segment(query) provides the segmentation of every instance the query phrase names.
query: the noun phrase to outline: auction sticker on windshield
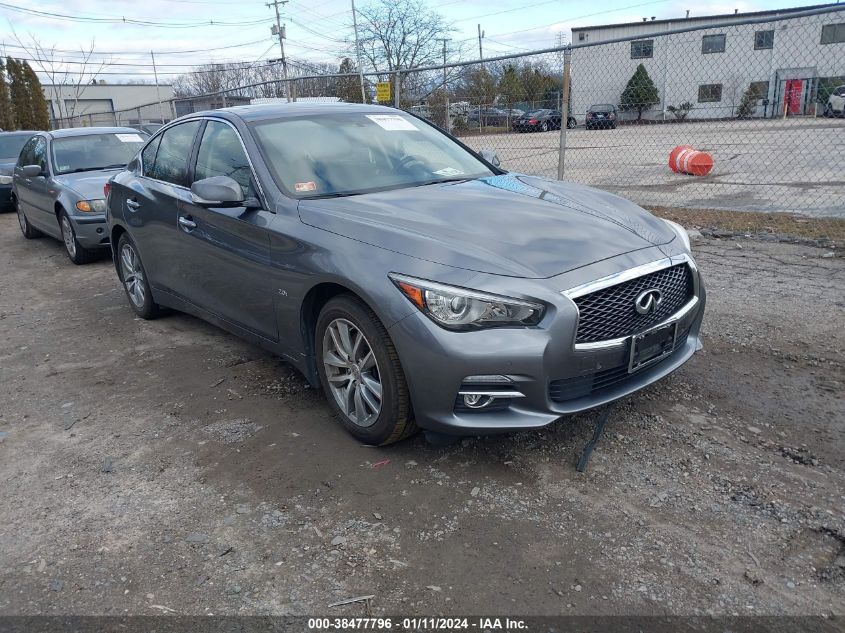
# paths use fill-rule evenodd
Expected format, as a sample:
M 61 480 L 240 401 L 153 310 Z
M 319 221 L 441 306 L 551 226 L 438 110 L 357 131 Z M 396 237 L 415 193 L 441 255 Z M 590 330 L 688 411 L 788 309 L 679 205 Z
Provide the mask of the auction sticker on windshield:
M 382 128 L 389 131 L 416 131 L 419 129 L 406 118 L 396 115 L 364 115 Z
M 122 142 L 127 143 L 139 142 L 143 142 L 143 138 L 139 134 L 129 133 L 125 133 L 121 134 L 116 134 L 117 138 Z
M 448 177 L 461 175 L 465 173 L 458 169 L 451 167 L 447 167 L 442 169 L 434 171 L 434 173 Z

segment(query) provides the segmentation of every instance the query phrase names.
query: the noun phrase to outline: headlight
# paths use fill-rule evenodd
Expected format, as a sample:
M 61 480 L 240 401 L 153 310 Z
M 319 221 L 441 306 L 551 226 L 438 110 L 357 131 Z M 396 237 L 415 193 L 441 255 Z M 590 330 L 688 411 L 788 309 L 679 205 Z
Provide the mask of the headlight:
M 12 184 L 13 180 L 13 176 L 9 175 L 0 174 L 0 185 L 7 185 Z
M 537 324 L 543 316 L 544 308 L 542 304 L 478 292 L 396 274 L 389 274 L 390 278 L 403 294 L 418 308 L 439 325 L 448 329 L 467 330 L 500 326 L 528 326 Z
M 691 246 L 689 236 L 685 229 L 679 224 L 675 222 L 668 220 L 664 219 L 663 221 L 667 223 L 680 238 L 685 248 L 688 252 L 691 251 Z
M 80 211 L 87 213 L 105 213 L 106 209 L 106 202 L 102 199 L 94 199 L 96 200 L 80 201 L 76 203 L 76 208 Z

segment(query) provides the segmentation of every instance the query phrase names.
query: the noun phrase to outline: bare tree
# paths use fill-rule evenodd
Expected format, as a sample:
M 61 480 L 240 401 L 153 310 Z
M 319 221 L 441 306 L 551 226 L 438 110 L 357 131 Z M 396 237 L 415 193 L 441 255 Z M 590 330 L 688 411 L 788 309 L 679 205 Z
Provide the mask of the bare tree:
M 55 117 L 60 118 L 74 117 L 77 112 L 79 104 L 88 86 L 96 84 L 98 76 L 111 65 L 111 59 L 103 57 L 98 61 L 93 59 L 95 52 L 95 45 L 93 40 L 88 48 L 80 48 L 80 58 L 67 60 L 58 51 L 56 45 L 47 46 L 30 34 L 28 42 L 21 37 L 13 30 L 13 37 L 33 61 L 37 71 L 46 76 L 50 83 L 50 99 L 56 106 Z

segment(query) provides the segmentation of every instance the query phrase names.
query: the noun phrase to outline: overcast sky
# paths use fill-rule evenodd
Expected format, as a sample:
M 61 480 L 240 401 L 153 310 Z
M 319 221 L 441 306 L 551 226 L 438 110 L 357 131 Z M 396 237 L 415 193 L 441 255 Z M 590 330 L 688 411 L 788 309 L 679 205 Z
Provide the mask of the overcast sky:
M 155 51 L 162 84 L 194 65 L 216 61 L 253 61 L 279 57 L 278 44 L 269 31 L 274 21 L 274 11 L 265 5 L 266 0 L 147 0 L 140 2 L 93 0 L 0 0 L 0 51 L 5 55 L 28 56 L 17 45 L 15 34 L 27 44 L 34 38 L 47 47 L 74 51 L 94 45 L 97 57 L 111 62 L 102 78 L 114 81 L 152 81 L 150 50 Z M 430 0 L 428 4 L 454 25 L 452 46 L 461 42 L 477 55 L 477 23 L 485 30 L 484 57 L 553 46 L 561 32 L 569 42 L 571 27 L 633 21 L 653 16 L 659 19 L 683 17 L 690 8 L 691 16 L 752 11 L 819 4 L 815 2 L 768 0 L 639 0 L 605 0 L 598 2 L 559 0 Z M 283 8 L 283 18 L 287 25 L 286 54 L 291 57 L 309 61 L 337 63 L 351 30 L 350 0 L 291 0 Z M 79 53 L 59 53 L 63 60 L 79 59 Z M 121 19 L 145 24 L 122 23 Z M 359 8 L 368 0 L 357 0 Z M 209 19 L 221 23 L 209 26 Z

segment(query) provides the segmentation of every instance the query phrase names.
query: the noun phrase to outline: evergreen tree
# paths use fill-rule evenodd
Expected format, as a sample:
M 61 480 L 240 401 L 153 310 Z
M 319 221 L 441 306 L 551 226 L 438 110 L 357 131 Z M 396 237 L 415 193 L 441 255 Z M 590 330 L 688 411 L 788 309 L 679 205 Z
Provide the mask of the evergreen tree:
M 523 99 L 525 92 L 520 81 L 516 68 L 512 65 L 508 65 L 505 69 L 498 83 L 498 90 L 502 101 L 507 109 L 511 109 L 513 105 Z
M 48 130 L 50 127 L 50 122 L 48 105 L 44 95 L 42 87 L 37 75 L 28 63 L 25 60 L 22 65 L 24 78 L 27 85 L 32 121 L 32 127 L 29 129 L 40 130 Z
M 659 104 L 659 96 L 657 88 L 653 82 L 643 64 L 640 63 L 623 91 L 620 100 L 620 109 L 624 111 L 637 111 L 637 121 L 641 120 L 643 111 L 647 110 L 654 105 Z
M 31 129 L 33 124 L 30 102 L 28 86 L 22 70 L 21 63 L 12 58 L 7 58 L 6 66 L 7 72 L 10 97 L 15 118 L 15 129 Z
M 5 64 L 0 57 L 0 129 L 8 131 L 16 128 L 16 124 L 15 115 L 13 110 L 9 92 L 9 88 L 7 83 L 5 69 Z
M 337 95 L 342 101 L 350 103 L 361 103 L 361 98 L 360 77 L 339 77 L 337 85 Z M 358 70 L 350 58 L 344 58 L 341 63 L 338 70 L 339 74 L 354 73 Z

